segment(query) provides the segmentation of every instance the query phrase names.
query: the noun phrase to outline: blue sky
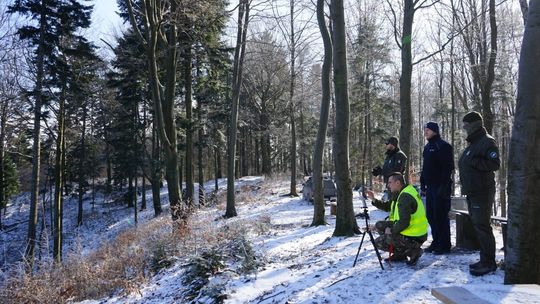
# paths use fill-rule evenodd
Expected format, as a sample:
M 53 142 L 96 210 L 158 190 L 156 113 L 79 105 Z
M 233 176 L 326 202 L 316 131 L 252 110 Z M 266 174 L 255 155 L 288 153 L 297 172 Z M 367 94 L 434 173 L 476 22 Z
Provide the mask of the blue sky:
M 115 45 L 116 37 L 120 35 L 121 29 L 124 27 L 120 18 L 116 13 L 118 9 L 116 0 L 96 0 L 91 2 L 94 6 L 94 10 L 92 14 L 92 24 L 90 29 L 87 34 L 88 38 L 95 42 L 95 44 L 101 48 L 103 52 L 109 53 L 108 47 L 101 40 L 101 39 L 106 41 L 113 46 Z

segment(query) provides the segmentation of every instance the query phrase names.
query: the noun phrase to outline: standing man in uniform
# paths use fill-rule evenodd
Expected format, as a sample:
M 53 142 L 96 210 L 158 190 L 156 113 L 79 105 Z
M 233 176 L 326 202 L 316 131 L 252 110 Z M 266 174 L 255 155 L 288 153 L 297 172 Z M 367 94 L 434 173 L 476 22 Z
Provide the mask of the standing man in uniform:
M 497 145 L 493 137 L 488 134 L 483 124 L 483 119 L 480 113 L 474 111 L 467 114 L 463 117 L 463 127 L 467 134 L 466 140 L 468 144 L 461 156 L 458 163 L 459 168 L 462 194 L 467 196 L 468 211 L 470 216 L 478 239 L 480 244 L 480 261 L 469 265 L 469 270 L 472 275 L 479 276 L 495 271 L 497 267 L 495 259 L 495 241 L 490 222 L 490 219 L 495 198 L 495 176 L 494 171 L 498 170 L 500 166 L 500 159 Z
M 424 251 L 431 252 L 438 255 L 442 254 L 449 253 L 451 248 L 450 231 L 450 221 L 448 215 L 451 205 L 451 193 L 452 181 L 451 177 L 452 173 L 455 168 L 454 163 L 452 146 L 441 138 L 438 124 L 434 122 L 428 122 L 425 126 L 424 131 L 424 135 L 428 142 L 425 146 L 423 152 L 423 165 L 420 179 L 422 196 L 426 196 L 426 214 L 430 225 L 433 241 Z
M 373 168 L 372 172 L 373 176 L 383 175 L 385 186 L 388 182 L 388 179 L 391 173 L 398 172 L 404 174 L 406 163 L 407 157 L 404 152 L 400 150 L 399 145 L 399 141 L 397 137 L 392 136 L 385 142 L 386 152 L 386 157 L 382 168 L 379 166 Z

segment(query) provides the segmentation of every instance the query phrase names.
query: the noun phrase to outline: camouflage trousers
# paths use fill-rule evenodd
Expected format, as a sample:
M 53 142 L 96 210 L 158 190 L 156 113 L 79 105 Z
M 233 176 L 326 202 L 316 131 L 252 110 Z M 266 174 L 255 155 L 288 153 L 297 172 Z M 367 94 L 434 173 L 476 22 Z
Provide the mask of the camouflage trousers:
M 379 221 L 375 223 L 375 227 L 380 236 L 375 239 L 375 244 L 379 250 L 390 252 L 391 244 L 393 247 L 393 251 L 395 255 L 400 256 L 406 256 L 408 250 L 413 249 L 420 248 L 423 243 L 427 238 L 427 234 L 423 236 L 419 237 L 410 237 L 399 234 L 398 236 L 394 236 L 390 234 L 385 234 L 384 232 L 387 227 L 392 227 L 392 223 L 389 221 Z

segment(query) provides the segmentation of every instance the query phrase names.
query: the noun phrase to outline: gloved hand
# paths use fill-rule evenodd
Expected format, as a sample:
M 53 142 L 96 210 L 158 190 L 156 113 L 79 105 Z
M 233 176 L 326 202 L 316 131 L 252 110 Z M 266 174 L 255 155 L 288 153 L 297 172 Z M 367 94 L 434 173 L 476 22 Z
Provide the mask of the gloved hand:
M 372 171 L 372 175 L 374 176 L 378 176 L 382 174 L 382 168 L 379 166 L 375 167 L 374 167 Z

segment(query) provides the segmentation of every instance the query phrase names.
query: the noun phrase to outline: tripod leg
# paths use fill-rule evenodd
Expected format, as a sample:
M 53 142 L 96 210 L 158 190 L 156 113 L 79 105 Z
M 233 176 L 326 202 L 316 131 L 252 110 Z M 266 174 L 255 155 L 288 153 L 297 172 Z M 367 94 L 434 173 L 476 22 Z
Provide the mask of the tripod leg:
M 375 250 L 380 266 L 383 271 L 384 269 L 382 262 L 382 258 L 378 249 L 375 243 L 374 237 L 373 236 L 370 230 L 367 230 L 367 234 L 368 233 L 372 244 Z
M 361 249 L 362 243 L 363 243 L 366 232 L 365 230 L 362 235 L 362 238 L 360 243 L 358 249 L 353 265 L 353 267 L 355 267 L 359 253 Z

